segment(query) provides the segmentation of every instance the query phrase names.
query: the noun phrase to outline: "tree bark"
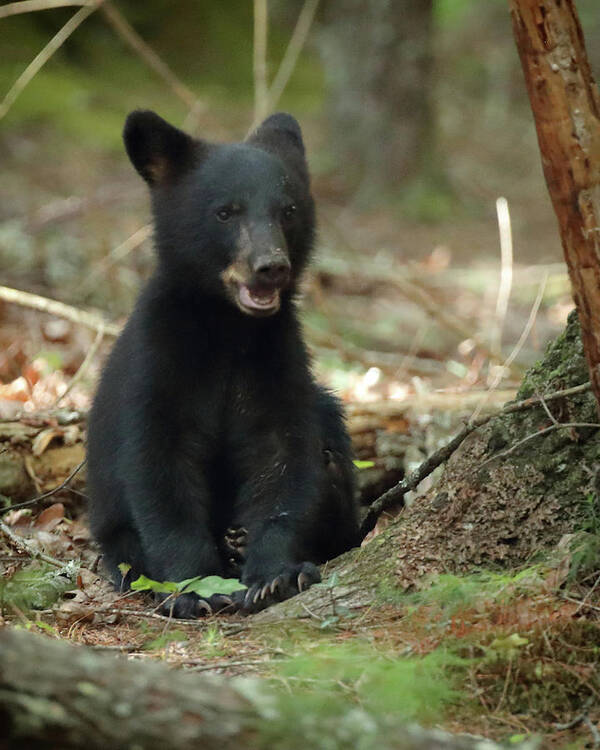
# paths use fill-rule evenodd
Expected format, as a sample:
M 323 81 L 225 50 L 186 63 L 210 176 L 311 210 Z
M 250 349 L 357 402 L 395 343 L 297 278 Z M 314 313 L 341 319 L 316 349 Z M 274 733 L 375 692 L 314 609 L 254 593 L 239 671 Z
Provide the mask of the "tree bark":
M 84 747 L 88 750 L 152 750 L 201 748 L 205 750 L 235 750 L 267 746 L 261 740 L 261 723 L 280 721 L 282 733 L 276 744 L 282 750 L 299 747 L 302 727 L 287 725 L 278 714 L 277 699 L 261 680 L 211 677 L 172 670 L 161 664 L 135 662 L 29 633 L 6 628 L 0 635 L 0 747 L 12 750 L 28 750 L 34 747 L 43 750 L 67 750 Z M 480 739 L 426 730 L 413 726 L 398 729 L 392 742 L 381 742 L 381 750 L 474 750 L 482 746 Z M 499 746 L 486 740 L 485 747 L 493 750 Z
M 586 53 L 583 34 L 575 6 L 574 0 L 509 0 L 515 38 L 523 69 L 536 126 L 546 181 L 559 224 L 563 248 L 581 324 L 583 341 L 593 389 L 600 407 L 600 94 L 593 78 Z

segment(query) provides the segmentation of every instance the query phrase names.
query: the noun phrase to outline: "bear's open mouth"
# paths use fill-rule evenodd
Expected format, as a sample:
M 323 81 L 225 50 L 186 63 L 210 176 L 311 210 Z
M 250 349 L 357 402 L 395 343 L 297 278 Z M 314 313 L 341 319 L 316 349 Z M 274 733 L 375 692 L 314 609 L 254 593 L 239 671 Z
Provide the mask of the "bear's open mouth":
M 242 310 L 254 314 L 270 314 L 277 311 L 280 305 L 280 294 L 279 289 L 268 289 L 270 290 L 255 288 L 253 289 L 239 282 L 237 290 L 237 300 Z

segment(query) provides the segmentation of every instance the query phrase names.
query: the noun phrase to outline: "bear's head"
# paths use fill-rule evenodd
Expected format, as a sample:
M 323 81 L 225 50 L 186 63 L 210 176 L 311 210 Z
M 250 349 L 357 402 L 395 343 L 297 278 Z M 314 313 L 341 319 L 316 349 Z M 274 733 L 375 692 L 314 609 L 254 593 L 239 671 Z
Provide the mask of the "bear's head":
M 272 115 L 242 144 L 214 144 L 193 138 L 150 111 L 134 111 L 128 117 L 123 131 L 126 150 L 135 168 L 148 184 L 151 191 L 160 273 L 170 276 L 178 287 L 192 294 L 226 299 L 244 313 L 256 317 L 272 315 L 279 310 L 282 300 L 293 296 L 300 275 L 308 260 L 314 236 L 314 210 L 300 126 L 292 116 L 283 113 Z

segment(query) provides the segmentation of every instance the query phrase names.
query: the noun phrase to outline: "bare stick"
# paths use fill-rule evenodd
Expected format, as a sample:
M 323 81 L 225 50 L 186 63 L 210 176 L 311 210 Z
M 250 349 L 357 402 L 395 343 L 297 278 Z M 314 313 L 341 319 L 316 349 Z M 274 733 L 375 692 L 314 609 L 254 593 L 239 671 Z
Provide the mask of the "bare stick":
M 0 8 L 0 19 L 14 15 L 62 7 L 73 6 L 83 6 L 94 5 L 93 0 L 21 0 L 18 2 L 8 3 Z
M 103 330 L 105 335 L 115 337 L 119 335 L 121 327 L 115 324 L 105 321 L 100 315 L 81 310 L 61 302 L 26 292 L 3 286 L 0 286 L 0 300 L 30 308 L 62 318 L 69 320 L 75 323 L 83 325 L 96 331 Z
M 101 344 L 104 337 L 104 328 L 101 326 L 92 344 L 80 366 L 68 384 L 65 390 L 56 400 L 53 406 L 54 409 L 60 404 L 73 389 L 76 384 L 81 380 L 95 356 Z
M 549 418 L 553 424 L 558 425 L 559 423 L 558 421 L 551 412 L 544 398 L 541 394 L 537 393 L 541 404 L 544 410 Z
M 254 121 L 258 123 L 265 117 L 268 110 L 267 64 L 268 5 L 266 0 L 254 0 L 254 39 L 253 56 L 254 90 L 255 97 L 254 106 Z
M 279 68 L 268 93 L 268 109 L 272 110 L 276 107 L 283 93 L 296 66 L 298 58 L 308 36 L 320 0 L 305 0 L 294 29 L 292 35 L 281 62 Z
M 420 483 L 451 456 L 469 434 L 486 423 L 494 417 L 526 410 L 540 405 L 540 396 L 534 396 L 519 402 L 509 404 L 496 413 L 470 420 L 450 442 L 428 457 L 414 472 L 383 494 L 372 503 L 361 525 L 360 534 L 362 538 L 373 529 L 380 514 L 388 508 L 401 502 L 408 492 L 416 489 Z M 592 384 L 588 382 L 577 386 L 548 394 L 544 396 L 546 402 L 579 394 L 590 390 Z M 600 426 L 592 423 L 572 423 L 564 426 L 596 427 Z M 546 430 L 535 434 L 540 435 L 550 430 Z M 504 454 L 500 454 L 491 458 L 497 458 Z
M 501 367 L 498 367 L 492 383 L 473 413 L 471 420 L 478 417 L 483 407 L 493 392 L 498 386 L 503 378 L 506 370 L 509 369 L 521 350 L 532 329 L 543 298 L 547 282 L 548 275 L 546 272 L 540 284 L 540 285 L 527 322 L 518 340 L 513 349 Z
M 181 81 L 170 68 L 140 36 L 117 9 L 108 0 L 102 7 L 103 14 L 113 28 L 132 49 L 143 59 L 145 63 L 167 83 L 176 96 L 182 100 L 190 110 L 197 110 L 202 106 L 199 99 L 190 88 Z
M 49 42 L 27 67 L 15 82 L 0 104 L 0 120 L 5 116 L 21 93 L 45 64 L 84 20 L 94 12 L 104 0 L 96 0 L 95 2 L 80 8 Z
M 501 258 L 501 272 L 496 307 L 495 322 L 491 339 L 491 349 L 501 356 L 501 347 L 502 333 L 506 316 L 512 286 L 513 270 L 513 248 L 510 216 L 507 199 L 500 197 L 496 202 L 500 238 Z
M 264 116 L 276 107 L 284 91 L 295 68 L 300 53 L 304 45 L 313 21 L 314 16 L 320 0 L 306 0 L 298 18 L 291 37 L 273 82 L 266 95 L 266 101 L 263 112 L 259 113 L 255 111 L 253 122 L 245 137 L 248 137 L 260 123 Z

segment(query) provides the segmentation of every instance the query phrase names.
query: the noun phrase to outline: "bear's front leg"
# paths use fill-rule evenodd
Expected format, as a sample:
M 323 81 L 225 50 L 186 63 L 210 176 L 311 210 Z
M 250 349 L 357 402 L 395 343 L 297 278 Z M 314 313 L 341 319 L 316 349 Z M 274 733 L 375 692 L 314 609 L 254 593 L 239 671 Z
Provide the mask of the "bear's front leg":
M 148 469 L 147 477 L 154 475 L 155 481 L 152 485 L 147 482 L 130 489 L 129 499 L 135 514 L 135 522 L 141 541 L 144 564 L 143 574 L 154 580 L 176 582 L 199 576 L 217 575 L 224 576 L 225 568 L 221 552 L 211 532 L 210 521 L 210 495 L 204 483 L 197 475 L 193 482 L 172 474 L 160 477 Z M 204 600 L 193 592 L 176 596 L 158 595 L 162 613 L 179 618 L 191 618 L 221 610 L 232 604 L 230 597 L 217 595 Z
M 254 489 L 243 493 L 241 523 L 247 528 L 246 557 L 242 570 L 241 581 L 249 588 L 234 595 L 236 605 L 244 613 L 256 612 L 273 603 L 281 601 L 303 591 L 321 579 L 312 541 L 315 537 L 315 526 L 319 517 L 321 478 L 318 473 L 319 466 L 291 462 L 285 462 L 286 471 L 275 479 L 274 472 L 268 472 L 270 481 L 266 483 L 255 481 L 249 485 Z

